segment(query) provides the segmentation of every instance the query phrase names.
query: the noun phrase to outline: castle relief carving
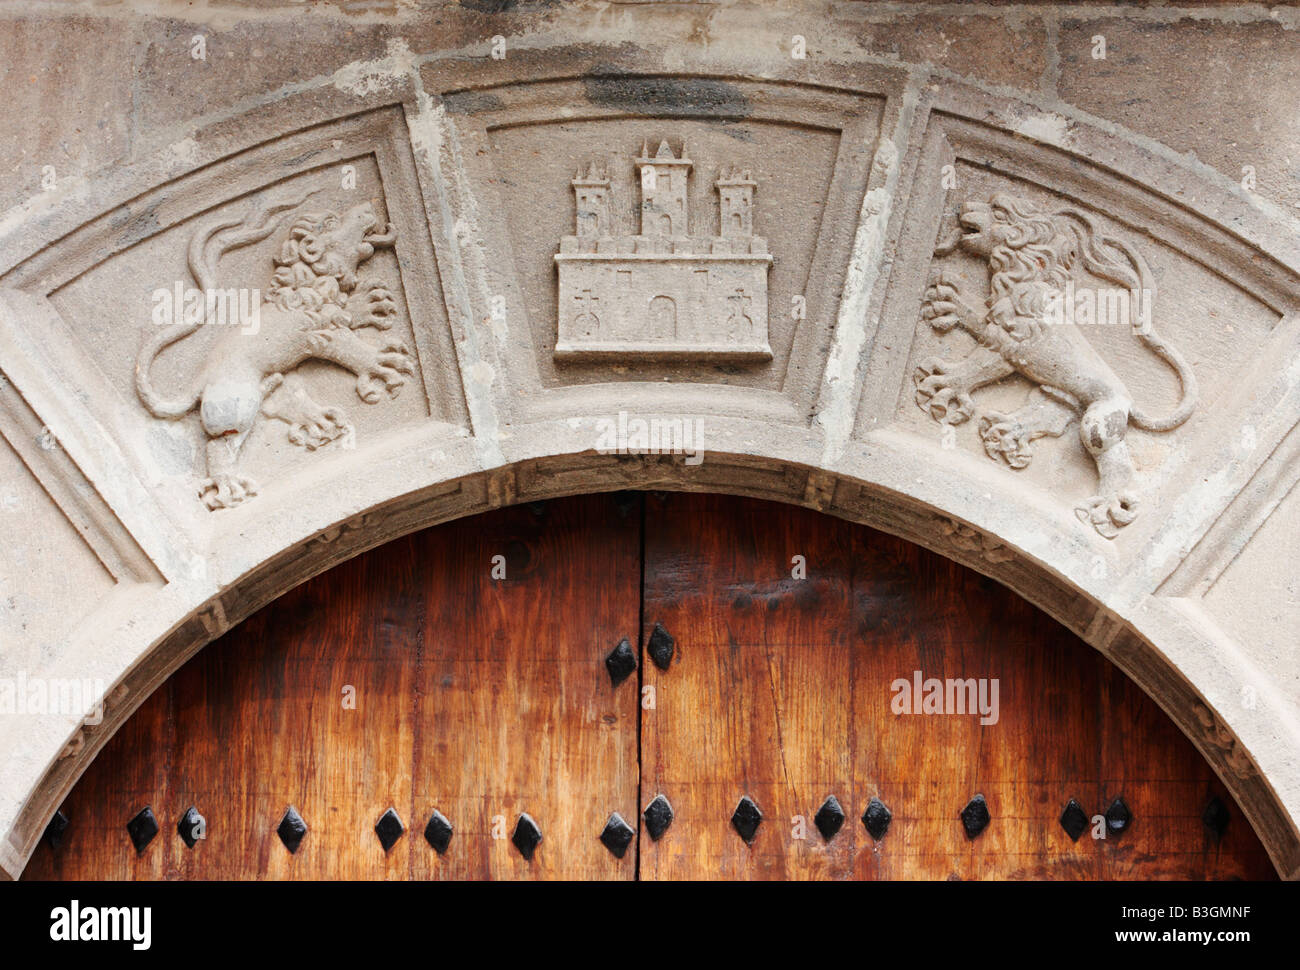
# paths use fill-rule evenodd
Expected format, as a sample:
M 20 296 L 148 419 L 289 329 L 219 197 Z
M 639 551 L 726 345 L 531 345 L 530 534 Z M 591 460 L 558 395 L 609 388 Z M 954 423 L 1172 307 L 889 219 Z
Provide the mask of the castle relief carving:
M 634 160 L 640 179 L 639 234 L 620 232 L 612 205 L 610 178 L 593 164 L 571 181 L 576 197 L 576 235 L 563 237 L 555 258 L 559 274 L 559 291 L 557 357 L 616 355 L 621 358 L 640 356 L 697 357 L 771 360 L 767 319 L 767 275 L 773 261 L 763 238 L 754 235 L 753 212 L 757 184 L 746 170 L 723 170 L 714 183 L 719 199 L 719 231 L 714 237 L 690 234 L 690 176 L 693 165 L 683 146 L 679 157 L 664 140 L 652 157 L 646 145 Z
M 145 342 L 136 360 L 135 383 L 139 399 L 156 419 L 179 420 L 197 408 L 206 441 L 207 476 L 198 493 L 209 510 L 234 507 L 257 493 L 257 484 L 239 469 L 241 447 L 262 416 L 285 423 L 290 444 L 311 450 L 351 434 L 351 427 L 342 409 L 314 402 L 294 370 L 309 359 L 329 362 L 356 374 L 356 394 L 369 405 L 396 394 L 414 370 L 414 360 L 402 342 L 381 335 L 396 322 L 397 306 L 387 288 L 361 278 L 360 269 L 379 247 L 393 247 L 397 233 L 390 227 L 377 233 L 378 218 L 371 203 L 361 203 L 343 211 L 298 211 L 274 256 L 270 287 L 264 290 L 252 325 L 224 326 L 207 358 L 179 396 L 167 399 L 156 389 L 151 372 L 155 359 L 168 347 L 196 333 L 202 325 L 217 323 L 215 313 L 233 281 L 218 279 L 220 262 L 227 253 L 266 240 L 305 199 L 273 203 L 244 217 L 216 219 L 200 227 L 189 240 L 187 263 L 197 289 L 196 298 Z M 361 331 L 379 331 L 379 340 L 363 339 Z
M 979 342 L 965 358 L 930 357 L 922 361 L 913 376 L 916 404 L 938 422 L 955 425 L 969 420 L 978 411 L 972 392 L 1017 374 L 1036 385 L 1021 407 L 1008 413 L 989 411 L 979 413 L 979 434 L 988 457 L 1015 470 L 1029 466 L 1035 439 L 1061 436 L 1076 422 L 1080 442 L 1093 459 L 1099 478 L 1097 492 L 1076 507 L 1076 515 L 1108 540 L 1136 518 L 1141 502 L 1140 480 L 1125 439 L 1129 426 L 1152 432 L 1169 432 L 1186 422 L 1197 405 L 1197 380 L 1180 352 L 1156 334 L 1150 321 L 1156 286 L 1145 260 L 1131 245 L 1103 233 L 1092 216 L 1071 207 L 1048 212 L 1021 198 L 1000 192 L 987 201 L 967 201 L 961 206 L 958 231 L 934 251 L 938 258 L 962 249 L 988 265 L 989 295 L 981 306 L 942 270 L 931 279 L 921 310 L 922 323 L 944 334 L 960 326 Z M 1181 386 L 1181 399 L 1168 415 L 1154 416 L 1137 406 L 1125 385 L 1079 328 L 1090 323 L 1120 323 L 1174 372 Z M 1076 277 L 1082 270 L 1104 284 L 1088 292 L 1101 294 L 1092 304 L 1075 300 Z M 1076 306 L 1090 308 L 1086 315 L 1076 316 Z

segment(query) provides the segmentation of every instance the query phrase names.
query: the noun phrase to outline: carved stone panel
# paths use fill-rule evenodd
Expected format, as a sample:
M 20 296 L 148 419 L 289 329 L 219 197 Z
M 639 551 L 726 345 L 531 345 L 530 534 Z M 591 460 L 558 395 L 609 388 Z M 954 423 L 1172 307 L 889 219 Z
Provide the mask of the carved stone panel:
M 1195 218 L 1175 208 L 1143 215 L 1139 200 L 1100 171 L 1077 162 L 1065 170 L 1047 147 L 1028 150 L 976 127 L 936 121 L 919 149 L 906 254 L 890 286 L 882 319 L 882 351 L 871 361 L 859 422 L 865 428 L 873 411 L 917 435 L 919 445 L 979 458 L 1002 469 L 1007 490 L 1036 489 L 1097 535 L 1113 541 L 1144 517 L 1155 517 L 1142 531 L 1157 527 L 1163 500 L 1176 481 L 1197 472 L 1185 465 L 1188 443 L 1225 420 L 1227 402 L 1260 364 L 1283 312 L 1264 276 L 1257 278 L 1243 246 L 1217 259 L 1185 225 Z
M 618 358 L 649 356 L 768 360 L 773 356 L 768 342 L 767 275 L 773 261 L 764 239 L 753 233 L 754 192 L 757 186 L 748 170 L 721 170 L 714 184 L 718 191 L 717 232 L 699 231 L 700 213 L 692 224 L 689 191 L 692 164 L 683 145 L 678 156 L 665 140 L 652 155 L 645 145 L 634 160 L 640 175 L 641 206 L 638 232 L 613 224 L 609 195 L 610 181 L 593 163 L 573 180 L 577 208 L 575 234 L 563 237 L 556 259 L 559 277 L 557 357 L 614 355 Z
M 219 162 L 222 177 L 196 189 L 180 179 L 81 231 L 85 250 L 99 245 L 108 255 L 88 266 L 78 265 L 83 246 L 55 247 L 35 289 L 48 299 L 50 330 L 39 337 L 75 379 L 116 398 L 118 406 L 98 417 L 129 446 L 145 483 L 174 491 L 177 506 L 220 511 L 239 506 L 282 477 L 335 456 L 351 456 L 404 426 L 435 421 L 457 435 L 467 422 L 452 341 L 401 113 L 391 108 L 300 133 Z
M 764 412 L 806 423 L 837 312 L 839 295 L 882 118 L 882 98 L 862 94 L 755 83 L 593 78 L 584 83 L 542 82 L 446 96 L 447 115 L 456 132 L 484 257 L 476 282 L 514 388 L 511 404 L 535 416 L 572 414 L 574 393 L 591 385 L 638 384 L 637 389 L 610 391 L 611 404 L 634 402 L 682 408 L 682 385 L 729 402 L 736 413 Z

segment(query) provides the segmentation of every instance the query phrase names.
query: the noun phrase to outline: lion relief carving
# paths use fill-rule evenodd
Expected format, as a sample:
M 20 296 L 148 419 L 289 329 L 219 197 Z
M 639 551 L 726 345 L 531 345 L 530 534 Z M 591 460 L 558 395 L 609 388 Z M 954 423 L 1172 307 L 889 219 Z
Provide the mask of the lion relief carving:
M 414 360 L 402 342 L 383 335 L 397 320 L 397 305 L 386 287 L 359 279 L 360 269 L 379 247 L 393 247 L 396 235 L 391 226 L 376 233 L 378 219 L 369 201 L 340 212 L 307 210 L 294 215 L 273 262 L 270 286 L 262 291 L 256 328 L 222 327 L 209 353 L 180 396 L 168 399 L 155 390 L 150 372 L 156 357 L 167 347 L 191 336 L 205 323 L 214 323 L 212 299 L 205 300 L 202 312 L 150 335 L 137 357 L 135 376 L 138 397 L 153 417 L 177 421 L 197 408 L 206 441 L 207 476 L 200 485 L 199 496 L 209 510 L 234 507 L 257 493 L 257 484 L 238 470 L 242 444 L 262 416 L 286 423 L 289 443 L 312 451 L 353 431 L 342 409 L 313 402 L 295 369 L 308 360 L 328 361 L 356 375 L 356 393 L 368 405 L 395 395 L 414 370 Z M 189 270 L 200 294 L 215 293 L 220 259 L 229 252 L 268 239 L 287 216 L 279 215 L 300 206 L 306 199 L 272 204 L 243 218 L 221 218 L 200 227 L 190 239 L 187 253 Z M 379 332 L 378 341 L 363 339 L 362 330 Z
M 967 201 L 961 206 L 956 233 L 934 251 L 939 257 L 961 249 L 988 264 L 990 293 L 981 307 L 972 303 L 951 276 L 941 273 L 927 286 L 921 311 L 922 321 L 942 334 L 961 326 L 979 343 L 964 359 L 931 357 L 922 361 L 914 374 L 916 404 L 939 423 L 957 425 L 976 414 L 973 391 L 1017 374 L 1036 385 L 1021 408 L 1009 413 L 987 411 L 979 415 L 979 435 L 989 457 L 1015 470 L 1029 466 L 1036 438 L 1061 436 L 1077 419 L 1079 439 L 1096 464 L 1098 491 L 1075 508 L 1077 516 L 1104 537 L 1113 538 L 1137 516 L 1140 501 L 1138 477 L 1125 439 L 1129 426 L 1155 432 L 1169 431 L 1185 423 L 1196 406 L 1198 393 L 1194 374 L 1180 353 L 1151 330 L 1150 305 L 1154 298 L 1154 281 L 1145 260 L 1129 245 L 1103 233 L 1091 215 L 1069 208 L 1048 212 L 1023 199 L 999 192 L 988 201 Z M 1133 335 L 1169 367 L 1181 385 L 1180 401 L 1169 415 L 1152 416 L 1136 405 L 1128 389 L 1084 334 L 1071 314 L 1061 313 L 1073 291 L 1074 273 L 1081 268 L 1146 309 L 1129 315 Z

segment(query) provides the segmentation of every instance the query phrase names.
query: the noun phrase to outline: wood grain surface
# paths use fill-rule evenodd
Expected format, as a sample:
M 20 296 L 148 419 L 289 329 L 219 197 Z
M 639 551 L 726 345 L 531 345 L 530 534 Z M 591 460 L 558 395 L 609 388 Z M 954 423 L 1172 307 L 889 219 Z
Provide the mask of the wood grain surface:
M 140 708 L 96 760 L 62 806 L 70 822 L 57 848 L 43 841 L 24 874 L 25 879 L 906 878 L 1273 878 L 1273 869 L 1252 830 L 1211 770 L 1165 715 L 1109 662 L 1043 614 L 990 580 L 901 540 L 801 509 L 723 496 L 619 494 L 582 497 L 508 509 L 430 529 L 373 551 L 297 588 L 201 652 Z M 892 682 L 922 676 L 998 680 L 998 721 L 981 726 L 978 714 L 895 715 Z M 642 655 L 639 670 L 615 688 L 603 661 L 622 636 L 645 644 L 657 622 L 675 637 L 675 659 L 665 672 Z M 1094 817 L 1118 796 L 1128 804 L 1133 822 L 1120 836 L 1070 840 L 1057 820 L 1071 797 Z M 623 859 L 616 859 L 597 838 L 615 810 L 640 832 Z M 676 820 L 657 843 L 645 832 L 638 814 L 658 792 L 670 799 Z M 742 795 L 755 800 L 765 817 L 751 846 L 728 821 Z M 125 824 L 146 805 L 157 815 L 161 833 L 138 855 Z M 274 834 L 289 804 L 301 812 L 309 831 L 295 855 Z M 530 862 L 509 841 L 518 817 L 534 817 L 544 838 Z M 977 839 L 966 838 L 958 813 L 979 792 L 993 819 Z M 873 795 L 893 812 L 889 831 L 877 844 L 858 820 Z M 450 849 L 439 857 L 421 835 L 435 808 L 455 827 Z M 831 794 L 849 817 L 828 843 L 812 817 Z M 190 804 L 207 819 L 206 838 L 187 849 L 175 825 Z M 407 829 L 386 854 L 373 827 L 391 806 Z M 1227 805 L 1231 822 L 1220 840 L 1202 824 L 1202 811 L 1213 796 Z M 806 562 L 805 578 L 791 576 L 796 555 Z

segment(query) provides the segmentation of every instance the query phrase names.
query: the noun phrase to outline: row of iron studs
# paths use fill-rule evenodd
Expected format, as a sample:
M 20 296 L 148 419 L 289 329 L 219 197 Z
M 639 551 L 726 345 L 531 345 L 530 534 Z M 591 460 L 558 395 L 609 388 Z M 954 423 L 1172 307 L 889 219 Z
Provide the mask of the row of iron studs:
M 739 801 L 730 819 L 732 827 L 746 844 L 752 844 L 764 817 L 757 804 L 747 795 Z M 635 830 L 616 812 L 611 815 L 598 838 L 612 854 L 621 859 L 635 837 Z M 525 812 L 518 817 L 510 840 L 524 859 L 531 860 L 543 837 L 539 825 Z M 827 843 L 836 837 L 847 817 L 837 798 L 833 794 L 825 800 L 814 817 L 814 825 Z M 992 819 L 984 796 L 976 793 L 959 814 L 967 838 L 974 840 L 987 828 Z M 674 821 L 673 808 L 661 793 L 641 813 L 649 835 L 657 842 Z M 160 830 L 153 811 L 148 805 L 125 826 L 138 855 L 151 843 Z M 284 813 L 276 833 L 290 853 L 296 852 L 309 827 L 292 804 Z M 860 819 L 875 842 L 885 837 L 893 815 L 879 798 L 873 797 Z M 440 856 L 448 850 L 454 830 L 449 820 L 435 809 L 425 827 L 424 838 Z M 389 851 L 407 830 L 395 809 L 388 808 L 373 828 L 385 852 Z M 1089 824 L 1089 816 L 1077 800 L 1071 797 L 1058 821 L 1072 841 L 1077 841 Z M 203 837 L 206 822 L 195 806 L 190 806 L 177 823 L 177 833 L 190 849 Z M 1115 798 L 1102 816 L 1108 834 L 1119 835 L 1129 827 L 1133 817 L 1123 798 Z M 1201 814 L 1205 827 L 1218 839 L 1227 828 L 1229 813 L 1226 804 L 1215 795 Z M 70 820 L 59 810 L 46 828 L 45 837 L 52 848 L 57 848 Z

